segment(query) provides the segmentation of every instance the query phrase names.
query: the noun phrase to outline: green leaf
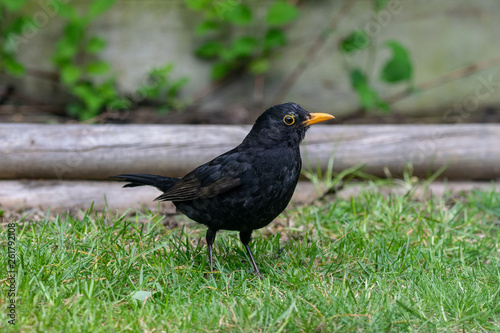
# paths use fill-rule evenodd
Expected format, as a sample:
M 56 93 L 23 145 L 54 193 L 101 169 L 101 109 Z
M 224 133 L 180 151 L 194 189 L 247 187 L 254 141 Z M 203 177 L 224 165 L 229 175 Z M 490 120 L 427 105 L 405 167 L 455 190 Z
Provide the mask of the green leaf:
M 233 68 L 230 63 L 224 62 L 223 62 L 215 64 L 212 68 L 212 79 L 217 80 L 224 78 L 232 69 Z
M 369 44 L 369 39 L 365 32 L 358 30 L 354 30 L 345 38 L 341 41 L 340 46 L 341 51 L 345 53 L 353 53 L 359 50 L 366 48 Z
M 219 29 L 219 25 L 217 22 L 208 20 L 210 21 L 205 21 L 198 25 L 195 29 L 196 34 L 201 36 L 206 34 L 212 31 Z
M 61 72 L 60 73 L 62 82 L 66 84 L 67 85 L 72 85 L 78 81 L 80 79 L 81 75 L 81 70 L 76 66 L 72 64 L 68 64 L 61 68 Z
M 152 82 L 152 84 L 159 85 L 157 84 L 162 84 L 166 83 L 168 77 L 172 71 L 174 67 L 175 66 L 171 63 L 167 63 L 167 64 L 160 66 L 155 67 L 151 69 L 148 73 L 148 80 Z
M 80 21 L 74 21 L 76 22 L 71 22 L 67 24 L 64 30 L 64 37 L 68 39 L 68 41 L 74 43 L 74 44 L 78 44 L 82 41 L 85 34 L 85 30 L 86 26 L 84 22 Z
M 21 76 L 25 73 L 25 69 L 23 65 L 20 63 L 14 58 L 10 56 L 4 56 L 3 63 L 3 64 L 8 72 L 16 76 Z
M 131 101 L 129 99 L 125 98 L 118 97 L 114 99 L 113 99 L 107 103 L 107 107 L 111 108 L 113 110 L 124 110 L 130 108 L 132 105 Z
M 167 63 L 167 64 L 153 68 L 148 73 L 148 78 L 147 83 L 142 85 L 138 88 L 137 92 L 140 98 L 154 98 L 165 97 L 165 93 L 169 97 L 176 97 L 182 86 L 184 86 L 188 81 L 188 79 L 184 77 L 174 81 L 170 81 L 170 75 L 173 70 L 174 66 L 172 63 Z
M 104 101 L 100 94 L 96 93 L 95 89 L 91 86 L 87 84 L 78 84 L 71 89 L 71 91 L 75 96 L 79 97 L 81 101 L 85 106 L 84 112 L 78 116 L 82 120 L 88 119 L 98 114 L 99 111 L 104 104 Z
M 196 51 L 196 55 L 203 58 L 215 58 L 221 53 L 224 48 L 224 47 L 220 42 L 214 41 L 208 41 L 199 47 Z
M 105 82 L 99 85 L 94 85 L 97 90 L 98 94 L 102 97 L 104 101 L 109 101 L 115 98 L 118 94 L 116 88 L 116 83 L 114 79 L 110 79 Z
M 385 8 L 387 4 L 387 0 L 375 0 L 374 2 L 374 6 L 376 11 L 379 11 Z
M 86 69 L 89 74 L 100 75 L 106 74 L 110 69 L 111 68 L 109 63 L 104 61 L 98 61 L 88 64 Z
M 53 61 L 60 66 L 65 63 L 69 61 L 72 57 L 76 55 L 78 51 L 78 43 L 66 37 L 62 37 L 64 38 L 60 39 L 56 46 L 56 50 L 53 57 Z
M 353 69 L 350 74 L 351 82 L 352 87 L 354 88 L 358 95 L 359 100 L 361 105 L 366 109 L 380 108 L 386 110 L 387 108 L 387 104 L 381 100 L 377 92 L 371 88 L 368 82 L 366 75 L 359 69 Z
M 80 18 L 75 7 L 63 2 L 58 2 L 59 7 L 58 7 L 57 11 L 57 15 L 70 21 L 74 22 L 79 20 Z
M 288 23 L 292 21 L 298 17 L 298 11 L 296 7 L 284 1 L 276 1 L 268 10 L 266 18 L 267 23 L 271 25 L 283 25 Z
M 93 19 L 99 16 L 109 9 L 115 2 L 115 0 L 94 0 L 91 4 L 89 10 L 89 17 Z
M 185 0 L 186 5 L 191 9 L 194 10 L 202 10 L 208 7 L 208 6 L 211 2 L 211 0 Z
M 22 8 L 25 5 L 26 1 L 27 0 L 2 0 L 1 2 L 0 0 L 0 5 L 2 4 L 6 6 L 7 11 L 13 12 L 18 10 Z
M 141 99 L 145 99 L 155 97 L 157 97 L 157 93 L 156 95 L 157 90 L 148 85 L 142 85 L 137 89 L 137 93 Z
M 229 16 L 230 16 L 232 11 L 238 6 L 238 2 L 235 0 L 213 0 L 211 1 L 212 9 L 211 13 L 218 16 L 220 20 L 229 20 Z
M 282 30 L 278 28 L 272 28 L 267 31 L 267 32 L 264 39 L 264 44 L 263 46 L 266 51 L 271 50 L 271 49 L 285 45 L 287 41 L 286 37 Z
M 170 97 L 174 97 L 178 95 L 181 88 L 189 82 L 189 80 L 187 77 L 183 77 L 173 82 L 170 86 L 167 92 L 167 95 Z
M 150 72 L 153 74 L 160 74 L 164 76 L 166 76 L 170 74 L 173 70 L 174 68 L 174 64 L 170 62 L 164 65 L 156 67 Z
M 88 42 L 86 46 L 86 50 L 88 53 L 95 54 L 101 51 L 105 48 L 106 44 L 106 42 L 102 39 L 98 37 L 92 37 Z
M 240 25 L 245 25 L 251 22 L 252 20 L 252 14 L 250 8 L 246 5 L 243 4 L 239 4 L 237 5 L 231 9 L 229 11 L 225 16 L 226 20 L 235 24 Z
M 247 57 L 251 55 L 254 51 L 257 45 L 257 41 L 256 39 L 252 37 L 245 36 L 239 38 L 235 40 L 231 48 L 232 54 L 233 52 L 234 57 Z
M 353 88 L 357 90 L 360 86 L 367 85 L 367 80 L 366 76 L 360 69 L 356 68 L 357 69 L 353 69 L 350 73 L 351 84 Z
M 17 18 L 7 27 L 6 26 L 5 32 L 2 32 L 5 36 L 10 33 L 21 35 L 27 31 L 32 32 L 30 31 L 36 28 L 36 26 L 32 19 L 30 19 L 22 16 Z
M 390 83 L 394 83 L 406 80 L 410 80 L 412 77 L 412 65 L 407 49 L 399 43 L 395 41 L 390 41 L 386 44 L 392 51 L 392 57 L 384 66 L 381 73 L 381 79 L 385 81 Z
M 260 59 L 255 59 L 250 63 L 249 68 L 250 73 L 257 75 L 262 74 L 268 71 L 269 67 L 269 62 L 267 59 L 263 58 L 258 58 Z
M 2 50 L 4 54 L 14 54 L 17 52 L 19 44 L 23 41 L 22 36 L 20 36 L 16 34 L 8 34 L 4 41 L 1 43 L 4 44 L 0 46 L 0 53 Z

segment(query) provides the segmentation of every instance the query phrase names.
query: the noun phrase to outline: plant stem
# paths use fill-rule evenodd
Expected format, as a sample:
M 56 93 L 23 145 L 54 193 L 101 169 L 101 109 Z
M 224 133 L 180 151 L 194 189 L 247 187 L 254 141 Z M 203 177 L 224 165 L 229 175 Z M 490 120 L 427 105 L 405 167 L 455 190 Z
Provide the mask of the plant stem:
M 384 100 L 389 104 L 393 104 L 413 94 L 414 91 L 426 91 L 452 81 L 468 76 L 483 70 L 491 67 L 500 66 L 500 56 L 495 58 L 494 58 L 483 61 L 458 69 L 452 71 L 448 73 L 442 75 L 430 80 L 424 82 L 415 86 L 409 87 L 402 91 L 388 97 Z

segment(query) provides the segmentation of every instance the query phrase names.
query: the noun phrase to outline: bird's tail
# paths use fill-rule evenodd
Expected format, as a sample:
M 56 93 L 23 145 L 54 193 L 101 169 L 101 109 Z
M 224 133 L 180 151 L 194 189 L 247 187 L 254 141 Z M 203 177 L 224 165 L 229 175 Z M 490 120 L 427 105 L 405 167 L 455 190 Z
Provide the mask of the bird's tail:
M 155 187 L 161 191 L 165 192 L 175 185 L 179 180 L 179 178 L 172 178 L 159 175 L 141 174 L 122 174 L 110 177 L 110 179 L 125 182 L 130 182 L 122 187 L 134 187 L 147 185 Z

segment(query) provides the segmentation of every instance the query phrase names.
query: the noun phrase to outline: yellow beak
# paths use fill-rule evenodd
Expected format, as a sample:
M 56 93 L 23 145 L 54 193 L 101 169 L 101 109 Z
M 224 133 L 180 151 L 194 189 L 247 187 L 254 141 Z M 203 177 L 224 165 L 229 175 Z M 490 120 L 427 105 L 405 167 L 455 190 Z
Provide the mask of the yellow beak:
M 311 118 L 301 123 L 305 126 L 309 126 L 313 124 L 328 120 L 336 118 L 334 116 L 329 114 L 323 113 L 311 113 Z

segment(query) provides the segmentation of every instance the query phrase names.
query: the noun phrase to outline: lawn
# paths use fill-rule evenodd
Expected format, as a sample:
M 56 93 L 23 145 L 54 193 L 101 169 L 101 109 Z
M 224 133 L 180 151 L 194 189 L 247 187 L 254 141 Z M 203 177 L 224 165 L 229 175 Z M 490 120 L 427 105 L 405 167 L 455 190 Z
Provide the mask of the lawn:
M 352 200 L 325 198 L 307 206 L 292 206 L 267 228 L 255 232 L 251 247 L 265 280 L 259 280 L 254 274 L 236 232 L 220 232 L 215 243 L 216 272 L 213 279 L 209 274 L 204 236 L 206 229 L 180 216 L 168 217 L 173 228 L 164 226 L 165 217 L 158 213 L 138 211 L 119 215 L 89 211 L 72 215 L 51 216 L 39 221 L 18 220 L 16 230 L 16 277 L 17 289 L 15 325 L 9 325 L 6 308 L 8 300 L 6 291 L 1 295 L 0 332 L 177 332 L 380 332 L 444 332 L 469 332 L 500 331 L 500 194 L 493 191 L 477 191 L 439 198 L 430 196 L 424 199 L 413 199 L 411 190 L 405 195 L 383 195 L 374 187 L 368 187 Z M 1 267 L 7 267 L 8 250 L 6 226 L 10 221 L 4 218 L 1 242 Z M 8 289 L 6 268 L 0 274 L 4 291 Z

